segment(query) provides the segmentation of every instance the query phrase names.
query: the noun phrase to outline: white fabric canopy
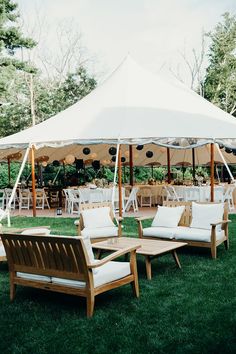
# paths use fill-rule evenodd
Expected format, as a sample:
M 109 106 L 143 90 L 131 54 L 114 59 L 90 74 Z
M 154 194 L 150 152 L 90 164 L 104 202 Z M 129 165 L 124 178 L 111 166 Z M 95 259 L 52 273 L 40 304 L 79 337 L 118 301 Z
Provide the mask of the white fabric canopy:
M 35 126 L 13 135 L 0 139 L 0 150 L 9 148 L 22 149 L 33 143 L 37 149 L 44 147 L 60 147 L 68 145 L 89 144 L 111 143 L 116 144 L 118 141 L 123 144 L 167 143 L 175 138 L 196 138 L 194 143 L 205 143 L 222 139 L 236 139 L 236 119 L 227 113 L 223 111 L 180 83 L 171 83 L 147 71 L 141 67 L 128 56 L 121 64 L 109 77 L 105 82 L 80 101 L 53 117 Z

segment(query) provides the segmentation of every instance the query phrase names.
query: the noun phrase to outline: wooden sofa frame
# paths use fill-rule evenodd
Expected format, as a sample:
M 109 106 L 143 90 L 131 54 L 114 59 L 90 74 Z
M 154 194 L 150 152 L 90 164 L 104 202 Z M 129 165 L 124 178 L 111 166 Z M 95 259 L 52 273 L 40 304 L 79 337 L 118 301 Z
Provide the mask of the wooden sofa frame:
M 26 286 L 73 295 L 85 297 L 87 301 L 87 317 L 92 317 L 94 309 L 95 296 L 106 291 L 131 283 L 134 295 L 139 298 L 139 290 L 136 259 L 136 250 L 138 246 L 128 247 L 113 253 L 91 265 L 83 242 L 81 237 L 45 236 L 34 236 L 14 234 L 2 234 L 2 241 L 6 251 L 10 275 L 10 298 L 11 302 L 15 298 L 16 288 L 17 285 Z M 130 253 L 130 262 L 131 274 L 122 278 L 100 286 L 94 287 L 93 275 L 92 270 L 101 266 L 127 253 Z M 73 280 L 85 282 L 85 287 L 78 288 L 66 285 L 61 285 L 44 281 L 30 280 L 17 276 L 17 272 L 23 272 L 27 273 Z
M 223 220 L 218 220 L 220 221 L 214 224 L 211 224 L 211 242 L 196 241 L 192 241 L 183 239 L 179 240 L 174 239 L 168 241 L 181 242 L 187 242 L 188 246 L 210 248 L 212 258 L 215 259 L 217 258 L 217 248 L 220 244 L 224 243 L 226 249 L 227 251 L 229 247 L 228 228 L 228 223 L 231 222 L 228 218 L 228 206 L 226 202 L 224 205 L 224 211 Z M 179 223 L 179 226 L 186 226 L 186 227 L 190 226 L 192 218 L 192 202 L 176 201 L 164 201 L 162 205 L 169 207 L 186 206 Z M 145 217 L 140 217 L 136 219 L 138 223 L 138 230 L 140 238 L 161 239 L 161 237 L 159 237 L 143 236 L 143 230 L 142 221 L 151 218 Z M 222 230 L 224 230 L 225 235 L 221 240 L 216 240 L 216 229 L 217 225 L 221 225 Z M 209 202 L 205 203 L 200 204 L 209 204 Z M 213 202 L 212 204 L 218 204 Z
M 77 232 L 78 236 L 81 236 L 81 231 L 85 228 L 83 218 L 81 211 L 86 210 L 100 208 L 105 207 L 109 207 L 110 209 L 110 216 L 113 221 L 117 221 L 118 225 L 118 235 L 119 238 L 122 234 L 122 224 L 123 218 L 118 216 L 119 217 L 115 217 L 113 210 L 112 203 L 108 202 L 104 202 L 100 203 L 89 203 L 81 204 L 80 207 L 79 212 L 80 210 L 80 219 L 76 221 Z M 106 240 L 108 237 L 103 237 L 105 238 L 91 238 L 91 243 L 102 241 Z M 112 236 L 108 238 L 117 237 L 117 236 L 116 236 Z
M 46 229 L 50 229 L 50 226 L 34 226 L 36 227 L 32 227 L 16 229 L 14 227 L 13 231 L 12 229 L 10 229 L 9 232 L 4 231 L 6 232 L 4 233 L 22 233 L 20 232 L 27 231 L 29 228 L 30 230 L 35 229 L 39 229 L 41 228 Z M 5 256 L 0 256 L 0 262 L 2 262 L 7 261 L 7 257 Z M 0 236 L 0 247 L 2 244 L 1 237 L 1 233 Z M 41 235 L 39 234 L 38 234 L 39 236 Z

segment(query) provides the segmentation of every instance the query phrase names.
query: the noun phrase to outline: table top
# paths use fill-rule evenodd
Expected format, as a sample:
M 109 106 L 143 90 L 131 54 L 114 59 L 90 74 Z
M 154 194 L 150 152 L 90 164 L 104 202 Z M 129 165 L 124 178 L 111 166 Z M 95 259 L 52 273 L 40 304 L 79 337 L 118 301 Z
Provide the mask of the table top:
M 142 246 L 137 249 L 137 254 L 153 256 L 169 252 L 176 249 L 187 245 L 187 243 L 181 242 L 164 241 L 160 240 L 146 239 L 142 239 L 126 237 L 119 237 L 115 238 L 111 238 L 105 241 L 98 242 L 92 244 L 92 247 L 96 249 L 116 251 L 130 246 Z

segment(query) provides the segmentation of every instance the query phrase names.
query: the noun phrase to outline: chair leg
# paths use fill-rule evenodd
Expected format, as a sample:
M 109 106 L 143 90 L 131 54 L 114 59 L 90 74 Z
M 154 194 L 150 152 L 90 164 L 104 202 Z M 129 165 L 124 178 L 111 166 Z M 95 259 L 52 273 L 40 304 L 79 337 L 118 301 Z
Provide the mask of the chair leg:
M 225 249 L 228 250 L 229 248 L 229 239 L 226 239 L 224 242 Z
M 213 259 L 216 259 L 217 257 L 217 250 L 216 246 L 212 246 L 211 249 L 211 255 Z
M 16 291 L 16 286 L 12 281 L 10 284 L 10 301 L 13 301 L 15 297 Z
M 87 297 L 87 317 L 91 317 L 93 316 L 94 308 L 95 299 L 94 295 L 90 294 Z

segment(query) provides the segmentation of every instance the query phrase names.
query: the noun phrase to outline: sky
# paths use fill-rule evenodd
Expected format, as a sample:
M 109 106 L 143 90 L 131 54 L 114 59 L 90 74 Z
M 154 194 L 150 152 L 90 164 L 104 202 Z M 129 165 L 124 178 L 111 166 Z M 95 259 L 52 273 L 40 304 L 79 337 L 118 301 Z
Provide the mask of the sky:
M 185 51 L 189 60 L 191 60 L 192 48 L 200 51 L 201 43 L 201 34 L 203 30 L 211 31 L 221 19 L 221 15 L 226 11 L 236 15 L 236 0 L 230 0 L 17 0 L 24 23 L 24 27 L 27 32 L 35 35 L 39 42 L 39 52 L 51 51 L 55 56 L 59 51 L 57 40 L 58 27 L 64 28 L 65 24 L 71 31 L 78 30 L 82 35 L 83 45 L 87 47 L 87 54 L 95 59 L 93 66 L 104 72 L 112 71 L 129 52 L 137 62 L 154 72 L 159 72 L 163 67 L 175 70 L 180 66 L 182 71 L 181 75 L 188 76 L 181 54 Z M 40 26 L 40 37 L 37 31 Z

